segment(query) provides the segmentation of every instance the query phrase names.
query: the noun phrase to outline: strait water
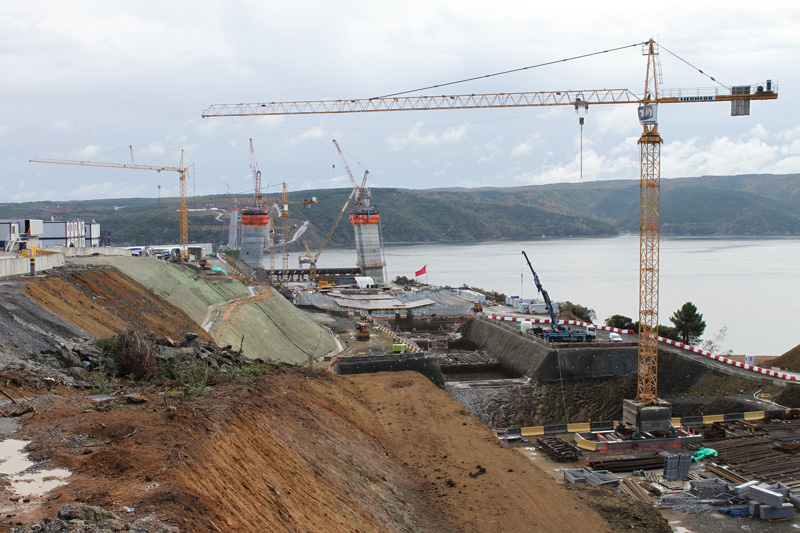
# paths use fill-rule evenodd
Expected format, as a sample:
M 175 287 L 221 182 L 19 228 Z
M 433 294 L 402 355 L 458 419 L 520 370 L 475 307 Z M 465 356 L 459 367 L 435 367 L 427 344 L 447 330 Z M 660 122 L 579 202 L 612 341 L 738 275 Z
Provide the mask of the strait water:
M 713 340 L 725 326 L 728 332 L 718 343 L 717 354 L 731 349 L 734 354 L 779 355 L 800 344 L 800 238 L 669 238 L 660 239 L 660 282 L 659 323 L 672 326 L 668 318 L 688 300 L 695 304 L 707 323 L 703 340 Z M 638 234 L 619 237 L 449 244 L 386 245 L 385 251 L 389 280 L 401 275 L 413 278 L 414 272 L 426 266 L 427 274 L 419 279 L 433 285 L 458 287 L 463 284 L 527 298 L 537 298 L 535 284 L 520 251 L 527 253 L 544 287 L 554 301 L 571 301 L 594 309 L 599 323 L 614 313 L 638 319 L 638 288 L 639 242 Z M 353 266 L 355 262 L 354 248 L 325 249 L 319 260 L 319 268 Z M 297 254 L 292 254 L 289 267 L 297 265 Z

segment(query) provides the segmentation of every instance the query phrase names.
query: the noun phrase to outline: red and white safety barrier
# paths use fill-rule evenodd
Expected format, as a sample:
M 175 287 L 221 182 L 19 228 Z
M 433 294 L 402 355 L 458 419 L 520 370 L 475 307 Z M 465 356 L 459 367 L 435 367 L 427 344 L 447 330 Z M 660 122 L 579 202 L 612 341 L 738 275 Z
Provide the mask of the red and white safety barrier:
M 658 336 L 658 341 L 709 357 L 715 360 L 743 369 L 752 371 L 769 376 L 791 381 L 795 381 L 799 379 L 795 375 L 763 368 L 756 365 L 750 365 L 721 356 L 715 355 L 708 351 L 676 341 Z M 632 330 L 622 329 L 586 323 L 581 321 L 569 320 L 560 320 L 558 324 L 564 324 L 584 326 L 592 325 L 598 330 L 604 330 L 627 334 L 637 334 Z M 540 319 L 538 318 L 530 319 L 519 317 L 512 317 L 497 315 L 485 315 L 486 318 L 501 321 L 539 323 L 551 323 L 551 319 Z
M 598 330 L 612 331 L 613 332 L 628 334 L 635 334 L 635 332 L 631 330 L 617 328 L 592 324 L 574 320 L 559 320 L 558 323 L 566 325 L 593 326 Z M 496 315 L 485 315 L 485 317 L 496 320 L 516 322 L 543 323 L 549 324 L 552 320 L 545 318 L 533 318 L 531 319 L 519 317 L 512 317 Z

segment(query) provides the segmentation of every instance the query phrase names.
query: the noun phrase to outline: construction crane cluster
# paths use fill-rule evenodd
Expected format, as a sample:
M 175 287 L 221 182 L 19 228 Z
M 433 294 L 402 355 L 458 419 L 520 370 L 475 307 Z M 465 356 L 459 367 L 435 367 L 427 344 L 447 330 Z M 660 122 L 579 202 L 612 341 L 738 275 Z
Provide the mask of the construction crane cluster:
M 735 116 L 748 115 L 752 100 L 772 100 L 777 98 L 777 87 L 769 79 L 766 83 L 706 89 L 659 91 L 661 78 L 658 46 L 652 38 L 642 44 L 643 55 L 648 56 L 643 94 L 626 89 L 580 90 L 428 96 L 405 96 L 395 95 L 366 99 L 318 100 L 211 105 L 203 111 L 202 117 L 239 117 L 243 116 L 373 112 L 553 106 L 572 106 L 578 109 L 597 105 L 638 104 L 638 117 L 643 130 L 638 140 L 640 151 L 640 244 L 638 383 L 636 400 L 642 410 L 658 406 L 657 375 L 660 215 L 660 149 L 663 142 L 658 130 L 657 114 L 658 104 L 731 102 L 731 114 Z

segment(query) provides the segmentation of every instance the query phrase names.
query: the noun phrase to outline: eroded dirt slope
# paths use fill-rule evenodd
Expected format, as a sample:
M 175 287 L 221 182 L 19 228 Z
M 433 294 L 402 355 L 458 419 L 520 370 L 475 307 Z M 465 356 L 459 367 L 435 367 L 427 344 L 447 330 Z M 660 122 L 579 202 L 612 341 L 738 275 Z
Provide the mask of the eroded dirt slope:
M 40 402 L 17 437 L 31 439 L 34 457 L 50 466 L 65 466 L 73 472 L 68 484 L 28 504 L 19 503 L 0 520 L 0 528 L 29 523 L 36 517 L 51 516 L 65 503 L 79 501 L 115 511 L 127 521 L 153 514 L 184 531 L 349 531 L 510 531 L 609 530 L 601 518 L 516 451 L 502 447 L 492 433 L 455 401 L 417 373 L 387 373 L 344 378 L 317 371 L 279 365 L 265 375 L 248 380 L 219 383 L 210 394 L 194 400 L 180 400 L 160 395 L 157 389 L 142 389 L 146 403 L 97 405 L 68 390 Z M 14 390 L 13 394 L 35 395 L 33 390 Z
M 361 396 L 373 409 L 379 427 L 387 436 L 391 451 L 424 477 L 429 489 L 429 498 L 450 511 L 451 531 L 520 531 L 605 531 L 607 527 L 600 517 L 517 451 L 503 446 L 496 436 L 463 406 L 420 374 L 412 372 L 359 375 L 347 379 L 359 389 Z
M 145 331 L 149 331 L 161 337 L 182 338 L 184 333 L 192 332 L 207 340 L 211 340 L 207 333 L 192 319 L 173 305 L 115 268 L 77 266 L 60 268 L 49 272 L 48 276 L 32 280 L 22 291 L 30 298 L 78 328 L 97 338 L 108 336 L 122 331 L 130 325 Z
M 800 371 L 800 344 L 770 362 L 770 366 L 774 366 L 780 368 L 792 371 Z

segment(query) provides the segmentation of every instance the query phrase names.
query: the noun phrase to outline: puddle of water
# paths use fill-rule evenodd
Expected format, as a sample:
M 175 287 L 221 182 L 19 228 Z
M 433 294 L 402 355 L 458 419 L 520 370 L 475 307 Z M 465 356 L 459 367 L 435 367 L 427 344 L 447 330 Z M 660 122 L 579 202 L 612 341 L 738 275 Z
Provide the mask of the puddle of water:
M 64 478 L 70 476 L 71 472 L 65 469 L 53 469 L 12 477 L 10 481 L 13 490 L 20 496 L 41 496 L 59 486 L 67 484 Z
M 9 439 L 4 441 L 0 442 L 0 474 L 11 476 L 19 473 L 33 466 L 35 464 L 27 459 L 27 455 L 22 451 L 29 441 L 22 441 L 13 439 Z
M 41 496 L 59 486 L 66 484 L 65 478 L 72 474 L 65 469 L 40 470 L 33 472 L 26 472 L 36 464 L 29 460 L 27 454 L 22 450 L 30 442 L 12 439 L 8 439 L 0 443 L 0 475 L 6 475 L 13 491 L 18 495 L 24 497 Z

